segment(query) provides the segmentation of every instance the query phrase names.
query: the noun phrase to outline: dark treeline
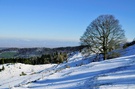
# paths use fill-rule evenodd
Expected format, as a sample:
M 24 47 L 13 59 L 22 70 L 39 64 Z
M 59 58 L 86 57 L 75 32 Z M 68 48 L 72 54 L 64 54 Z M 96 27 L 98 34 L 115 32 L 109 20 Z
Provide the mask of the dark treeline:
M 24 58 L 1 58 L 0 60 L 0 64 L 11 63 L 19 63 L 30 64 L 35 65 L 40 64 L 44 64 L 57 63 L 61 63 L 66 60 L 67 60 L 67 53 L 65 52 L 55 52 L 51 54 L 45 54 L 39 57 Z
M 126 48 L 135 44 L 135 39 L 131 42 L 125 43 L 123 46 L 123 48 Z
M 63 53 L 64 52 L 69 53 L 77 51 L 79 51 L 85 47 L 86 46 L 75 46 L 73 47 L 66 47 L 52 48 L 6 48 L 0 49 L 0 53 L 4 53 L 8 52 L 13 53 L 14 51 L 14 55 L 10 56 L 12 57 L 2 56 L 0 54 L 0 58 L 25 58 L 23 59 L 27 58 L 30 58 L 34 56 L 35 57 L 41 56 L 45 54 L 52 54 L 58 52 L 58 53 L 62 52 Z

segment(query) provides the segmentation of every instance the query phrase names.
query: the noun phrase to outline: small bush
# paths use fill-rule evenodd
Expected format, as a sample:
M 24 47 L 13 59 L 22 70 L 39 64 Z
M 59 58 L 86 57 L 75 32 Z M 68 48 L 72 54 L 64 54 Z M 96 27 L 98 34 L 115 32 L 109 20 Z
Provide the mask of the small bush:
M 81 62 L 80 66 L 84 65 L 83 64 L 83 62 Z
M 4 68 L 6 67 L 2 66 L 2 70 L 6 69 Z
M 21 76 L 25 76 L 26 75 L 23 71 L 20 75 Z
M 0 68 L 0 72 L 6 69 L 5 68 L 3 65 L 1 70 Z
M 70 68 L 70 66 L 66 65 L 66 68 Z
M 112 52 L 109 54 L 108 55 L 107 59 L 110 59 L 120 57 L 120 53 L 116 52 Z

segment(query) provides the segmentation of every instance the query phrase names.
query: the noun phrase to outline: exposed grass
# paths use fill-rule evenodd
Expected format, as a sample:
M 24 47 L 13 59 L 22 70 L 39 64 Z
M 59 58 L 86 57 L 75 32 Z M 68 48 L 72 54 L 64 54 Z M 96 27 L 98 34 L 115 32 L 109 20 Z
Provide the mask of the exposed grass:
M 16 52 L 4 52 L 0 53 L 0 58 L 13 58 L 15 56 Z

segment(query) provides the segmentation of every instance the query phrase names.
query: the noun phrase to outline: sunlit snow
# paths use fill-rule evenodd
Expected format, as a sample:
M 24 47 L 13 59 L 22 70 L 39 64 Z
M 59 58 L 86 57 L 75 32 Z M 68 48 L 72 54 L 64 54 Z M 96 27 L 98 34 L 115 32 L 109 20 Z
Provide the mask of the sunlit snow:
M 68 59 L 68 61 L 57 65 L 56 64 L 38 65 L 29 65 L 17 63 L 18 64 L 4 64 L 5 70 L 1 72 L 0 73 L 0 89 L 9 89 L 7 88 L 16 89 L 135 89 L 135 46 L 132 46 L 122 51 L 122 57 L 117 58 L 99 62 L 93 62 L 91 64 L 92 56 L 87 57 L 83 57 L 81 53 L 77 52 L 72 54 Z M 19 75 L 23 72 L 27 74 L 25 76 L 21 76 Z M 1 69 L 2 65 L 0 65 Z

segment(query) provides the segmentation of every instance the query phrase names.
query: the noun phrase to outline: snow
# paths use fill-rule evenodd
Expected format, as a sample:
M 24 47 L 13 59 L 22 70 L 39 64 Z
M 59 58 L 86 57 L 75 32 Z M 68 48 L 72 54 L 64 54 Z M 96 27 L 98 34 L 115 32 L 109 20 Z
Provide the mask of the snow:
M 122 53 L 123 53 L 122 57 L 117 58 L 103 61 L 99 62 L 90 62 L 93 60 L 93 56 L 84 57 L 81 53 L 77 52 L 70 55 L 68 59 L 63 63 L 56 65 L 57 64 L 37 65 L 28 65 L 19 63 L 15 64 L 4 64 L 5 70 L 1 72 L 0 73 L 0 89 L 9 89 L 7 88 L 16 89 L 135 89 L 135 46 L 132 46 L 128 48 L 123 50 Z M 27 74 L 25 76 L 21 76 L 19 75 L 23 72 Z M 1 69 L 3 65 L 0 65 Z
M 0 88 L 6 88 L 19 85 L 20 84 L 27 83 L 28 81 L 32 81 L 32 80 L 40 78 L 41 77 L 35 75 L 42 75 L 38 73 L 53 66 L 56 66 L 54 65 L 49 64 L 47 65 L 29 65 L 18 63 L 16 64 L 8 64 L 0 65 L 0 67 L 1 69 L 3 65 L 5 68 L 5 70 L 1 72 L 0 73 Z M 27 76 L 20 76 L 20 75 L 23 71 L 26 75 Z

